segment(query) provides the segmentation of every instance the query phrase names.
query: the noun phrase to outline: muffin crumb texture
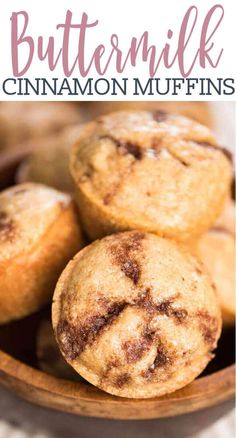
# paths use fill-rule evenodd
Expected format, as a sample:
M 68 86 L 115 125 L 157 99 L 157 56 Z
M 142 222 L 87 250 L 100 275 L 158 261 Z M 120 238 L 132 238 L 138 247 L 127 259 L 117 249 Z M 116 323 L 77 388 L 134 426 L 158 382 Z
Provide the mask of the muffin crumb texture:
M 54 296 L 52 312 L 54 330 L 60 348 L 65 358 L 79 374 L 91 383 L 112 394 L 134 398 L 142 398 L 158 396 L 174 391 L 190 382 L 199 375 L 213 356 L 221 330 L 221 318 L 215 291 L 203 267 L 195 258 L 173 243 L 157 236 L 136 231 L 109 236 L 86 247 L 68 264 L 58 282 Z
M 136 229 L 180 241 L 192 240 L 212 226 L 222 209 L 229 191 L 232 172 L 232 164 L 229 152 L 217 144 L 214 136 L 208 128 L 184 117 L 161 111 L 148 112 L 142 111 L 122 111 L 101 117 L 83 127 L 72 150 L 70 166 L 76 190 L 76 197 L 81 216 L 86 232 L 92 240 L 114 232 Z
M 43 307 L 50 302 L 58 277 L 70 259 L 82 246 L 82 237 L 81 232 L 72 198 L 68 195 L 40 184 L 26 183 L 8 188 L 0 193 L 0 323 L 4 323 L 27 316 Z

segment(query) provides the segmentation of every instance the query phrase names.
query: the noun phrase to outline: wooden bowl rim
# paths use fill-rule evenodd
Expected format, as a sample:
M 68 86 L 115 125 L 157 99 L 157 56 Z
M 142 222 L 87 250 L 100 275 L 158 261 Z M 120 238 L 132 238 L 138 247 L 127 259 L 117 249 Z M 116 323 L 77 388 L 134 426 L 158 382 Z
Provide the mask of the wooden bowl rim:
M 76 399 L 80 398 L 87 401 L 94 401 L 94 397 L 101 402 L 108 401 L 120 405 L 120 403 L 145 403 L 145 407 L 150 403 L 156 402 L 157 404 L 165 402 L 176 401 L 190 400 L 198 396 L 199 390 L 204 389 L 205 396 L 209 393 L 213 394 L 227 383 L 227 390 L 224 395 L 223 400 L 227 400 L 234 395 L 235 389 L 234 385 L 235 375 L 235 363 L 227 367 L 214 373 L 201 377 L 179 390 L 165 396 L 147 399 L 132 399 L 119 397 L 108 394 L 93 386 L 86 383 L 67 380 L 55 377 L 28 365 L 14 358 L 10 355 L 0 350 L 0 373 L 13 377 L 16 381 L 20 381 L 37 389 L 45 390 L 55 394 L 59 394 L 67 397 Z

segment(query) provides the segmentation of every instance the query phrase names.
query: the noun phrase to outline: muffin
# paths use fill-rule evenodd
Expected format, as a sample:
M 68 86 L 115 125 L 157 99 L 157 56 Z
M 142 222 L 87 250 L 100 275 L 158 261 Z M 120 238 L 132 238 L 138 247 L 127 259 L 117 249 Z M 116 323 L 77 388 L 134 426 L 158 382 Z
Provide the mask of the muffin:
M 70 196 L 38 184 L 28 183 L 14 186 L 0 193 L 0 324 L 24 317 L 38 310 L 44 305 L 50 301 L 59 275 L 67 263 L 82 246 L 81 232 L 78 224 L 74 206 Z
M 63 130 L 63 131 L 40 141 L 37 148 L 22 162 L 17 171 L 16 180 L 19 183 L 31 181 L 48 185 L 62 191 L 71 192 L 72 190 L 72 179 L 69 170 L 69 153 L 71 145 L 73 144 L 79 134 L 81 128 L 78 126 L 73 126 Z
M 220 216 L 217 220 L 214 226 L 214 228 L 222 228 L 223 230 L 227 230 L 230 233 L 235 236 L 235 201 L 229 198 L 226 202 L 225 206 Z
M 78 381 L 82 381 L 82 378 L 77 374 L 73 368 L 68 365 L 61 354 L 54 336 L 53 330 L 50 318 L 45 318 L 40 322 L 36 340 L 36 352 L 38 363 L 40 369 L 48 374 L 61 378 L 65 379 Z
M 211 359 L 221 331 L 221 316 L 214 288 L 204 272 L 201 264 L 192 256 L 173 242 L 151 234 L 132 231 L 109 236 L 91 244 L 77 254 L 64 270 L 57 284 L 52 304 L 52 319 L 56 338 L 62 353 L 70 365 L 83 377 L 94 385 L 109 393 L 123 397 L 138 398 L 146 398 L 164 395 L 183 387 L 199 375 Z
M 216 140 L 209 129 L 187 118 L 162 112 L 135 112 L 130 111 L 114 113 L 100 118 L 84 126 L 72 150 L 70 167 L 75 186 L 76 197 L 81 216 L 86 232 L 92 240 L 114 232 L 135 229 L 150 232 L 179 241 L 187 241 L 195 238 L 209 228 L 215 221 L 222 209 L 229 191 L 232 174 L 232 166 L 228 151 L 216 144 Z
M 0 102 L 0 149 L 4 149 L 15 146 L 21 143 L 30 142 L 33 147 L 34 142 L 50 135 L 56 134 L 67 126 L 77 123 L 81 120 L 81 115 L 79 109 L 70 103 L 62 102 Z
M 198 242 L 196 247 L 198 256 L 207 269 L 216 286 L 219 296 L 220 304 L 222 312 L 223 322 L 226 325 L 233 325 L 235 321 L 236 306 L 235 305 L 235 241 L 234 236 L 229 229 L 217 226 L 216 226 L 203 235 Z
M 191 118 L 196 121 L 212 128 L 213 124 L 213 119 L 211 110 L 207 102 L 187 101 L 140 101 L 114 101 L 96 102 L 91 101 L 83 103 L 85 111 L 85 117 L 92 119 L 98 116 L 107 114 L 111 112 L 129 110 L 145 110 L 149 111 L 162 110 L 175 113 L 181 115 Z

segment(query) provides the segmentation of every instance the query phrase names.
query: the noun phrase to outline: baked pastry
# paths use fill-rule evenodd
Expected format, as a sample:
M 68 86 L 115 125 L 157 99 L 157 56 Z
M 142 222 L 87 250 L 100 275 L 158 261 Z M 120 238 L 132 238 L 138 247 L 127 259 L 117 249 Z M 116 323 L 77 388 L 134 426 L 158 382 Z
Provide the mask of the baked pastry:
M 64 359 L 59 350 L 57 342 L 56 342 L 50 318 L 45 318 L 40 322 L 39 326 L 36 339 L 36 353 L 38 361 L 38 365 L 40 369 L 48 374 L 61 378 L 70 380 L 79 381 L 83 380 L 75 371 Z
M 227 230 L 230 233 L 235 236 L 235 201 L 229 198 L 226 202 L 225 206 L 220 216 L 217 220 L 214 226 L 214 228 L 222 228 L 223 230 Z
M 137 111 L 138 110 L 154 111 L 161 110 L 174 113 L 188 117 L 194 120 L 207 126 L 212 127 L 213 125 L 213 121 L 212 112 L 208 102 L 187 101 L 125 101 L 101 101 L 103 102 L 95 101 L 88 101 L 83 103 L 83 106 L 85 110 L 85 118 L 90 119 L 90 120 L 98 116 L 108 114 L 111 112 L 129 110 Z
M 233 325 L 235 322 L 236 309 L 235 296 L 235 241 L 234 236 L 229 229 L 225 228 L 222 226 L 216 226 L 211 229 L 200 238 L 197 244 L 197 253 L 200 259 L 204 264 L 216 286 L 219 296 L 223 320 L 224 325 Z
M 215 138 L 209 129 L 187 118 L 161 112 L 136 112 L 128 111 L 114 113 L 100 118 L 85 125 L 72 150 L 71 163 L 71 170 L 76 189 L 76 197 L 84 227 L 90 238 L 95 239 L 114 232 L 132 229 L 138 229 L 155 233 L 159 235 L 181 241 L 192 239 L 204 232 L 213 224 L 220 213 L 228 195 L 232 174 L 231 164 L 228 152 L 216 144 Z
M 20 165 L 17 172 L 16 179 L 18 183 L 31 181 L 32 182 L 42 183 L 60 190 L 68 192 L 72 192 L 72 179 L 69 170 L 69 156 L 70 148 L 79 134 L 81 128 L 78 126 L 72 126 L 56 134 L 40 141 L 38 146 Z
M 67 126 L 81 122 L 81 115 L 78 107 L 67 102 L 0 102 L 0 149 L 5 149 L 10 147 L 17 146 L 21 143 L 30 142 L 32 148 L 35 142 L 50 135 L 56 134 Z
M 189 383 L 200 374 L 212 357 L 212 352 L 215 348 L 221 331 L 221 316 L 214 288 L 197 260 L 183 249 L 179 248 L 175 243 L 151 234 L 132 231 L 109 236 L 88 246 L 76 255 L 63 272 L 57 284 L 53 299 L 52 318 L 56 338 L 62 353 L 67 361 L 83 377 L 91 383 L 109 393 L 121 396 L 135 398 L 145 398 L 164 395 L 180 388 Z
M 14 186 L 0 193 L 0 324 L 24 317 L 36 311 L 50 301 L 57 280 L 61 272 L 69 260 L 82 247 L 82 238 L 73 203 L 70 196 L 39 184 L 28 183 Z

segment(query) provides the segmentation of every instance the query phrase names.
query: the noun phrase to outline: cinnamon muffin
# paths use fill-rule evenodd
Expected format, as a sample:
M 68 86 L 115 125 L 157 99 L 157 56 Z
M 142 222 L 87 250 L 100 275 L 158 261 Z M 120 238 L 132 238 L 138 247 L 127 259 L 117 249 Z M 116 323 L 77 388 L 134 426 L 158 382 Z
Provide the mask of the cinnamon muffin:
M 229 152 L 217 145 L 213 135 L 209 129 L 187 118 L 161 112 L 136 112 L 128 111 L 114 113 L 100 118 L 84 126 L 73 148 L 70 165 L 76 191 L 76 197 L 84 226 L 90 238 L 95 239 L 114 232 L 132 229 L 138 229 L 181 241 L 192 239 L 204 232 L 212 225 L 222 209 L 229 191 L 232 174 Z
M 0 149 L 4 149 L 15 146 L 21 143 L 30 142 L 33 147 L 34 142 L 53 134 L 56 134 L 67 126 L 77 123 L 81 121 L 81 116 L 79 108 L 72 104 L 67 102 L 0 102 Z
M 69 156 L 70 148 L 79 134 L 81 128 L 78 126 L 72 126 L 56 134 L 40 141 L 37 147 L 21 164 L 18 169 L 16 177 L 16 181 L 19 183 L 31 181 L 48 185 L 62 191 L 71 192 L 72 190 L 72 179 L 69 170 Z
M 195 258 L 172 242 L 154 235 L 132 231 L 109 236 L 88 246 L 76 255 L 63 272 L 57 284 L 52 304 L 52 317 L 55 334 L 62 353 L 67 361 L 83 377 L 91 383 L 109 393 L 121 396 L 135 398 L 145 398 L 164 395 L 183 387 L 199 375 L 211 359 L 221 331 L 221 317 L 215 291 L 201 265 Z
M 55 190 L 39 184 L 28 183 L 12 187 L 0 193 L 0 324 L 16 319 L 24 317 L 39 309 L 51 299 L 56 282 L 66 264 L 81 247 L 81 234 L 71 197 Z
M 98 116 L 107 114 L 111 112 L 129 110 L 137 111 L 138 110 L 155 111 L 160 110 L 164 111 L 171 112 L 191 118 L 196 121 L 212 128 L 213 124 L 213 119 L 211 110 L 208 102 L 186 101 L 104 101 L 100 102 L 91 101 L 83 102 L 83 106 L 85 110 L 85 117 L 92 119 Z
M 230 230 L 221 226 L 216 226 L 211 229 L 201 237 L 197 244 L 197 254 L 207 269 L 216 286 L 219 296 L 223 320 L 224 325 L 233 325 L 235 321 L 236 308 L 235 303 L 235 243 L 234 236 Z

